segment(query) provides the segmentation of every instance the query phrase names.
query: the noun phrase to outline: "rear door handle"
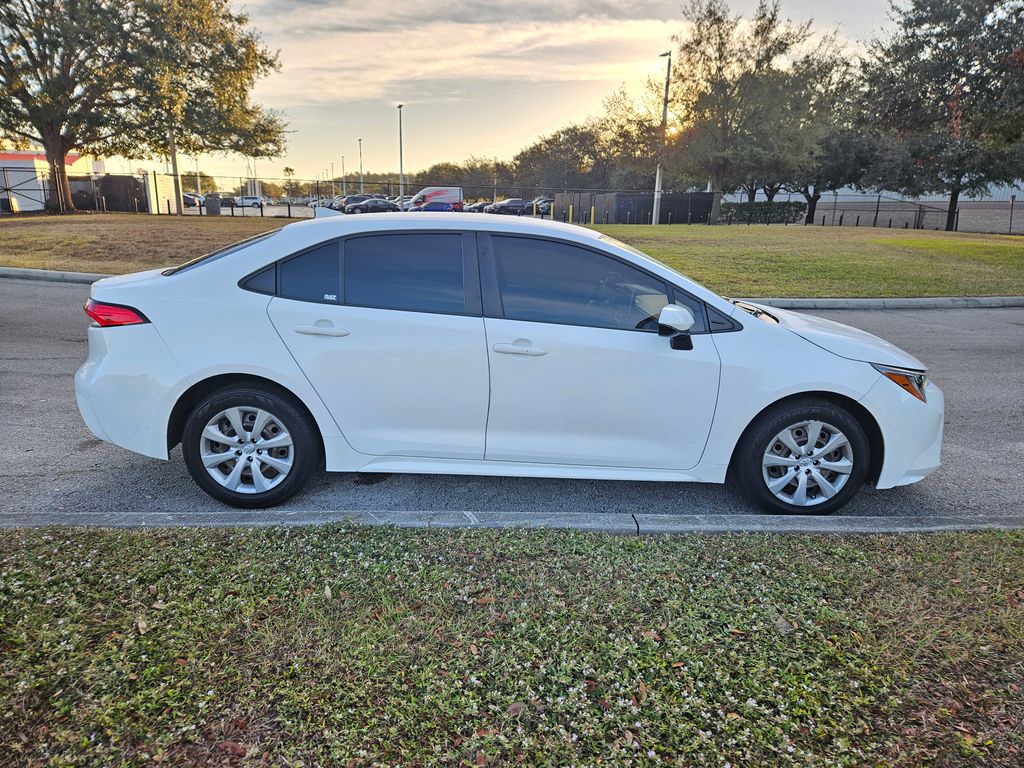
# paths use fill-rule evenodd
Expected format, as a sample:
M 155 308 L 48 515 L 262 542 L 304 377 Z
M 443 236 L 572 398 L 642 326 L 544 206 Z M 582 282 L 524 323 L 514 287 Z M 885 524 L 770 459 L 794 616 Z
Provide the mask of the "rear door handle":
M 305 324 L 297 325 L 294 329 L 296 333 L 307 335 L 313 335 L 333 337 L 343 337 L 349 335 L 349 331 L 344 329 L 335 327 L 327 321 L 318 321 L 314 324 Z
M 527 345 L 522 345 L 514 343 L 498 343 L 493 346 L 493 350 L 497 353 L 508 354 L 513 354 L 531 356 L 540 356 L 546 354 L 546 350 L 541 348 Z

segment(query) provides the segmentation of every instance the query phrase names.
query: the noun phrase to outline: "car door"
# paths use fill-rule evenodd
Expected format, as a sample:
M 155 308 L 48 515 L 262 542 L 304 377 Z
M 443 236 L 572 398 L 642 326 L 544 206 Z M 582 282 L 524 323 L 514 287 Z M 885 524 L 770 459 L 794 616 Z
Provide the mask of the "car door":
M 353 449 L 366 454 L 468 459 L 483 459 L 489 378 L 474 237 L 455 232 L 415 232 L 360 235 L 320 245 L 278 264 L 277 294 L 267 309 L 275 328 L 330 411 Z
M 491 378 L 491 395 L 485 456 L 488 460 L 684 470 L 698 464 L 707 440 L 716 407 L 721 362 L 707 326 L 702 303 L 677 291 L 657 277 L 607 253 L 565 242 L 533 237 L 481 235 L 481 266 Z M 676 350 L 658 333 L 657 316 L 671 298 L 690 307 L 697 319 L 690 350 Z

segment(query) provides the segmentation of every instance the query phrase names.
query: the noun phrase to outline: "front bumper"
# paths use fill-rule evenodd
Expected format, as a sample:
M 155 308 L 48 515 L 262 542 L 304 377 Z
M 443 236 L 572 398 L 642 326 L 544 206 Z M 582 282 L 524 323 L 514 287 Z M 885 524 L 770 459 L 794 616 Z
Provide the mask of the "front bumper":
M 884 377 L 880 377 L 861 402 L 874 416 L 882 432 L 884 451 L 883 463 L 876 487 L 882 489 L 917 483 L 939 468 L 944 422 L 944 395 L 936 385 L 929 380 L 925 390 L 927 401 L 923 403 Z

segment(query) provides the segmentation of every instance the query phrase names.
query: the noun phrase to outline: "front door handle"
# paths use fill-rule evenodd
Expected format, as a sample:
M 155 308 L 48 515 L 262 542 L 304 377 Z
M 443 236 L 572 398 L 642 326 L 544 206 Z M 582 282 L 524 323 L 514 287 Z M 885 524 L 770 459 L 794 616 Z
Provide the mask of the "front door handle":
M 296 333 L 307 335 L 313 335 L 333 337 L 343 337 L 349 335 L 348 331 L 344 329 L 335 327 L 329 321 L 319 320 L 314 324 L 303 324 L 297 325 L 294 329 Z
M 517 339 L 517 343 L 498 343 L 493 346 L 493 350 L 497 353 L 508 354 L 513 354 L 531 356 L 540 356 L 546 354 L 546 350 L 535 346 L 530 346 L 528 342 L 519 344 Z

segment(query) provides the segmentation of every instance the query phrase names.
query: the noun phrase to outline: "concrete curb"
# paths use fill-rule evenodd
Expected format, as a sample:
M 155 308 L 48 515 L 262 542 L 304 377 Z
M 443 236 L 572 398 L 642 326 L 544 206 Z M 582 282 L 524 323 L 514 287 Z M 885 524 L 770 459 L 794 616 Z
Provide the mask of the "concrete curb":
M 1024 307 L 1024 296 L 984 296 L 980 297 L 872 298 L 765 298 L 740 300 L 785 309 L 804 310 L 813 309 L 827 310 L 844 309 L 956 309 Z M 0 278 L 46 281 L 79 284 L 90 284 L 109 275 L 103 274 L 57 271 L 21 268 L 0 267 Z
M 52 525 L 127 528 L 178 527 L 224 527 L 300 526 L 337 523 L 408 528 L 551 529 L 599 532 L 617 535 L 670 535 L 694 533 L 750 533 L 850 535 L 928 533 L 951 531 L 1003 530 L 1024 529 L 1024 516 L 992 516 L 961 518 L 941 517 L 821 516 L 723 515 L 693 515 L 598 513 L 569 513 L 565 514 L 484 512 L 265 510 L 236 511 L 231 510 L 203 515 L 158 512 L 138 514 L 80 512 L 0 514 L 0 528 L 48 526 Z
M 0 267 L 0 278 L 83 284 L 90 284 L 109 275 L 97 273 L 88 273 L 5 267 Z

